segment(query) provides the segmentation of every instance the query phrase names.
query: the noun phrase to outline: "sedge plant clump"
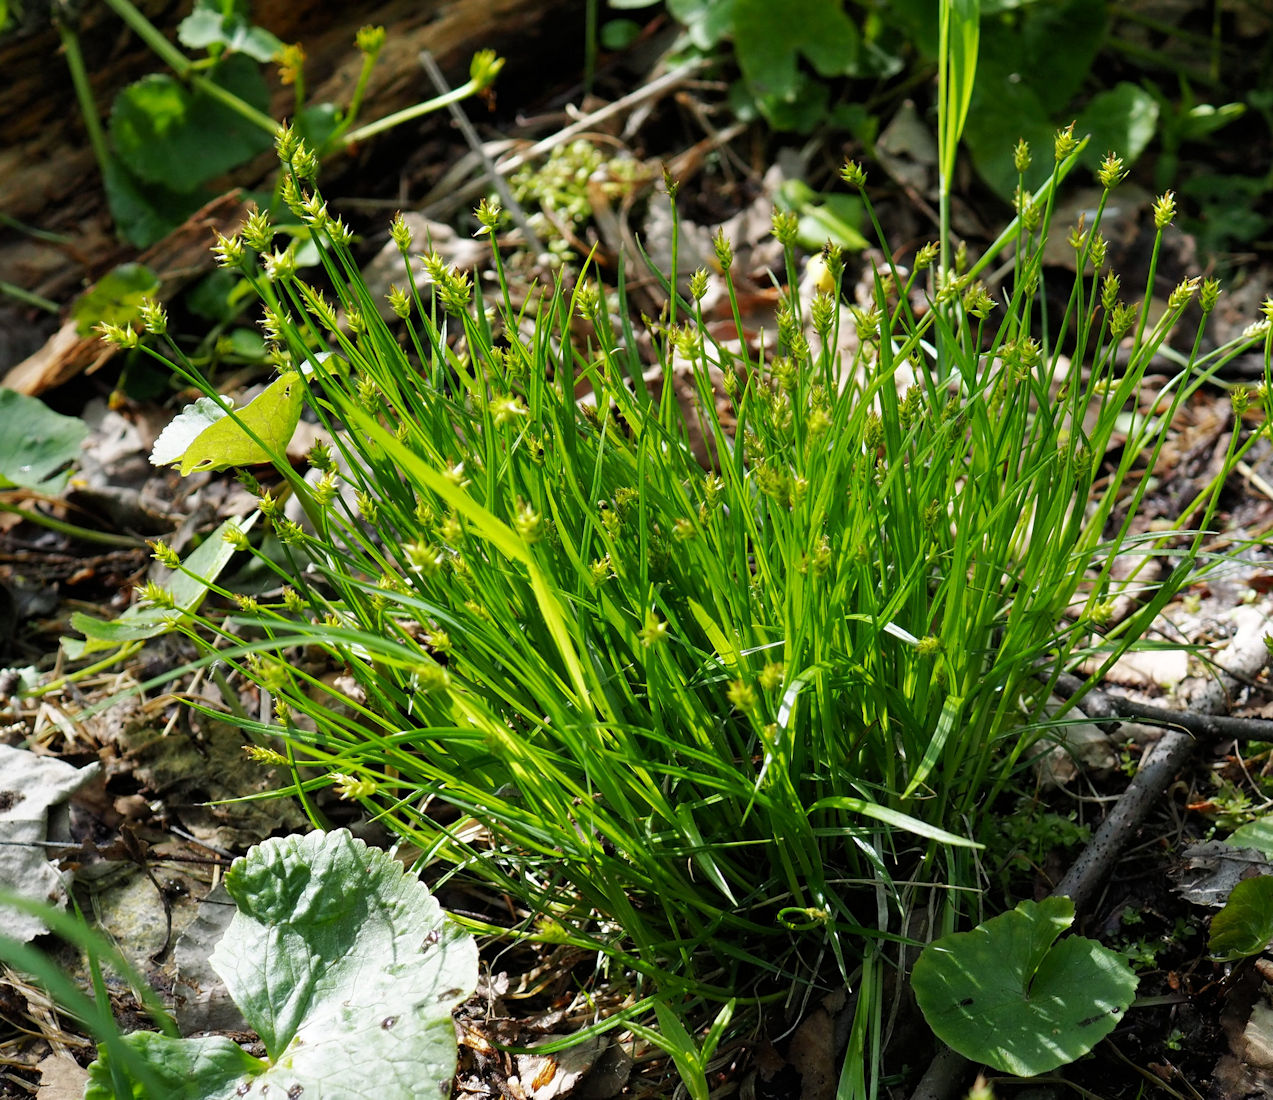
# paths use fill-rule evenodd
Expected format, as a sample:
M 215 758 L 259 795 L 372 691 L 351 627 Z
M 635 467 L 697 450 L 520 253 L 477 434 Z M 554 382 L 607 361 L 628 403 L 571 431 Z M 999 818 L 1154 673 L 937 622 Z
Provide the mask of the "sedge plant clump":
M 1002 298 L 977 280 L 995 252 L 961 272 L 940 266 L 936 244 L 876 274 L 873 305 L 853 312 L 858 347 L 850 362 L 838 356 L 842 258 L 828 251 L 829 290 L 802 302 L 791 247 L 776 340 L 758 357 L 719 345 L 697 307 L 708 278 L 722 278 L 741 331 L 728 241 L 718 236 L 719 275 L 696 274 L 685 298 L 671 285 L 654 337 L 664 385 L 648 388 L 624 297 L 584 278 L 518 311 L 506 292 L 493 205 L 477 212 L 492 241 L 495 301 L 483 299 L 482 284 L 426 255 L 427 286 L 415 281 L 406 224 L 393 226 L 405 263 L 389 327 L 357 272 L 344 229 L 321 202 L 295 140 L 284 144 L 288 200 L 319 242 L 335 302 L 271 259 L 268 225 L 219 243 L 219 256 L 261 295 L 273 359 L 327 431 L 308 481 L 290 467 L 261 416 L 225 414 L 273 459 L 307 522 L 287 518 L 279 488 L 259 493 L 259 510 L 283 554 L 261 560 L 278 575 L 278 593 L 243 601 L 225 617 L 189 612 L 181 623 L 217 657 L 269 692 L 273 721 L 240 720 L 262 758 L 288 763 L 302 799 L 327 784 L 438 861 L 499 887 L 534 916 L 514 934 L 596 950 L 659 1018 L 661 1036 L 688 1077 L 702 1070 L 686 1030 L 738 998 L 762 1005 L 834 980 L 858 995 L 847 1066 L 855 1095 L 880 1056 L 884 971 L 927 908 L 932 934 L 976 922 L 980 818 L 1064 719 L 1045 709 L 1056 675 L 1085 661 L 1093 683 L 1200 569 L 1199 545 L 1224 477 L 1219 475 L 1171 528 L 1133 535 L 1133 521 L 1174 411 L 1249 340 L 1202 355 L 1199 341 L 1175 374 L 1145 403 L 1146 369 L 1195 301 L 1209 313 L 1219 287 L 1191 280 L 1178 287 L 1161 318 L 1125 300 L 1116 275 L 1105 269 L 1100 213 L 1122 174 L 1110 160 L 1093 223 L 1074 231 L 1077 273 L 1061 319 L 1067 346 L 1040 339 L 1041 261 L 1055 186 L 1078 154 L 1059 151 L 1053 176 L 994 247 L 1016 249 Z M 1171 568 L 1154 586 L 1113 578 L 1112 563 L 1126 555 L 1164 556 Z M 1239 460 L 1260 430 L 1233 434 L 1224 469 Z M 1124 592 L 1140 601 L 1117 625 L 1107 609 Z M 694 392 L 688 413 L 675 396 L 674 363 Z M 344 692 L 320 678 L 331 665 L 346 671 Z M 173 368 L 200 381 L 170 343 Z M 1102 466 L 1116 429 L 1128 442 Z M 865 172 L 850 164 L 844 179 L 861 190 Z

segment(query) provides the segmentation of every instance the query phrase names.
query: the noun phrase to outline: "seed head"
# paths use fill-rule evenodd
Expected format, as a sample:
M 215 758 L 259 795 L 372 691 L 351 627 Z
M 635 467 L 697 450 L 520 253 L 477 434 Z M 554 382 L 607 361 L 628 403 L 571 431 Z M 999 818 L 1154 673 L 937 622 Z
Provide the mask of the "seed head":
M 733 252 L 731 244 L 724 234 L 723 228 L 718 228 L 713 240 L 713 247 L 716 260 L 722 272 L 728 272 L 732 266 L 733 258 Z
M 374 59 L 382 49 L 386 39 L 386 32 L 383 26 L 364 25 L 356 33 L 356 45 L 359 51 L 370 58 Z
M 1195 277 L 1181 282 L 1173 289 L 1168 298 L 1168 308 L 1173 311 L 1185 309 L 1198 290 L 1201 283 L 1201 277 Z
M 755 708 L 757 700 L 755 689 L 743 680 L 739 679 L 733 681 L 727 689 L 728 700 L 735 709 L 746 712 Z
M 330 777 L 333 782 L 333 787 L 340 799 L 346 801 L 352 801 L 371 797 L 377 790 L 377 785 L 373 780 L 366 778 L 361 778 L 345 773 L 331 773 Z
M 151 297 L 145 297 L 139 305 L 139 315 L 146 332 L 157 335 L 166 332 L 167 326 L 167 315 L 164 306 Z
M 867 177 L 865 171 L 858 162 L 850 160 L 845 162 L 841 170 L 841 177 L 846 183 L 860 191 L 865 188 Z
M 238 235 L 226 236 L 217 231 L 213 251 L 220 267 L 229 268 L 238 267 L 242 265 L 245 253 L 243 239 Z
M 1104 158 L 1098 171 L 1098 180 L 1103 188 L 1108 191 L 1113 189 L 1126 178 L 1127 174 L 1122 158 L 1110 152 Z
M 497 230 L 503 215 L 503 210 L 498 200 L 484 197 L 480 202 L 475 211 L 475 216 L 479 222 L 479 229 L 475 235 L 494 234 Z
M 1105 277 L 1102 283 L 1101 301 L 1102 307 L 1108 314 L 1114 309 L 1117 303 L 1121 284 L 1120 276 L 1110 271 Z
M 404 255 L 408 252 L 412 244 L 413 238 L 412 232 L 401 212 L 397 212 L 391 224 L 391 236 L 395 244 Z
M 386 297 L 391 309 L 395 315 L 401 319 L 406 319 L 411 315 L 412 304 L 410 296 L 396 285 L 392 285 Z
M 177 569 L 180 565 L 179 555 L 169 546 L 161 540 L 151 540 L 149 544 L 151 548 L 153 558 L 162 565 L 170 569 Z
M 1200 296 L 1200 306 L 1204 315 L 1212 312 L 1217 302 L 1221 289 L 1220 281 L 1215 278 L 1208 278 L 1202 285 Z
M 94 329 L 104 341 L 114 346 L 125 349 L 136 348 L 140 342 L 139 336 L 130 323 L 124 326 L 103 321 L 95 325 Z
M 1024 138 L 1019 139 L 1013 151 L 1013 157 L 1014 167 L 1018 174 L 1023 174 L 1029 169 L 1031 162 L 1031 156 L 1028 142 Z
M 771 218 L 773 236 L 785 247 L 795 244 L 798 234 L 799 218 L 794 212 L 775 209 L 772 213 Z
M 1153 206 L 1153 214 L 1155 229 L 1160 231 L 1166 228 L 1172 221 L 1176 213 L 1176 205 L 1174 192 L 1168 190 L 1156 200 Z
M 662 620 L 652 611 L 648 611 L 645 616 L 643 627 L 638 634 L 640 644 L 647 649 L 664 642 L 668 639 L 668 624 Z
M 1073 121 L 1069 126 L 1058 131 L 1054 140 L 1054 159 L 1059 163 L 1063 161 L 1073 153 L 1077 147 L 1078 143 L 1073 134 L 1074 125 Z

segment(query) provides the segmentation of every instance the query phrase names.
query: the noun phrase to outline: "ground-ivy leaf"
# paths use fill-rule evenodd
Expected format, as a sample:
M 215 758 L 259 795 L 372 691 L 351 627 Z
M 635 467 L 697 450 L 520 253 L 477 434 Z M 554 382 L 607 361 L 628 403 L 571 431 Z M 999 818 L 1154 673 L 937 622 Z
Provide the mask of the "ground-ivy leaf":
M 1273 816 L 1268 816 L 1250 822 L 1238 828 L 1224 842 L 1239 848 L 1252 848 L 1258 850 L 1267 857 L 1273 858 Z
M 478 973 L 474 940 L 449 921 L 426 887 L 389 856 L 342 831 L 269 839 L 233 864 L 224 884 L 240 909 L 210 960 L 246 1018 L 263 1039 L 273 1065 L 254 1080 L 246 1096 L 305 1095 L 368 1096 L 369 1074 L 374 1073 L 374 1095 L 390 1099 L 429 1095 L 452 1079 L 457 1054 L 451 1010 L 473 993 Z
M 154 1032 L 137 1031 L 123 1037 L 123 1041 L 145 1060 L 157 1083 L 164 1088 L 164 1096 L 170 1100 L 202 1100 L 213 1097 L 234 1097 L 237 1086 L 263 1070 L 266 1064 L 248 1054 L 230 1039 L 220 1036 L 180 1039 L 173 1039 Z M 89 1067 L 89 1078 L 83 1100 L 119 1100 L 113 1085 L 111 1059 L 106 1048 L 101 1047 L 98 1058 Z M 134 1092 L 140 1098 L 144 1093 Z
M 1138 979 L 1122 956 L 1089 939 L 1075 936 L 1055 942 L 1074 920 L 1072 900 L 1054 896 L 1037 903 L 1027 901 L 968 932 L 948 935 L 928 945 L 918 958 L 911 978 L 917 1001 L 933 1032 L 955 1051 L 1002 1071 L 1030 1077 L 1080 1058 L 1113 1029 L 1134 998 Z
M 164 441 L 163 456 L 157 459 L 152 452 L 152 462 L 167 464 L 181 463 L 180 471 L 184 477 L 195 470 L 211 470 L 270 462 L 274 453 L 281 453 L 291 439 L 299 420 L 303 396 L 303 386 L 298 371 L 287 371 L 233 417 L 228 415 L 217 417 L 210 398 L 200 399 L 209 403 L 199 412 L 200 401 L 180 414 L 190 418 L 171 441 L 164 440 L 165 432 L 156 443 L 156 451 Z M 176 451 L 176 445 L 201 417 L 213 418 L 181 451 Z M 250 435 L 248 429 L 260 439 L 260 443 Z
M 1263 875 L 1242 880 L 1234 887 L 1224 908 L 1212 918 L 1208 950 L 1220 960 L 1231 961 L 1259 954 L 1273 939 L 1273 876 Z
M 110 134 L 117 155 L 137 178 L 175 190 L 190 191 L 270 147 L 272 136 L 205 92 L 191 91 L 174 78 L 165 74 L 151 74 L 124 89 L 116 98 L 110 120 Z M 262 111 L 268 106 L 268 89 L 256 63 L 246 56 L 232 55 L 220 64 L 213 79 L 221 86 Z
M 61 471 L 77 458 L 88 430 L 81 420 L 54 412 L 37 398 L 6 389 L 0 389 L 0 487 L 22 486 L 51 494 L 59 493 L 65 485 L 68 475 Z
M 1128 82 L 1120 82 L 1116 86 L 1093 97 L 1076 121 L 1075 131 L 1078 136 L 1090 135 L 1092 140 L 1082 155 L 1083 164 L 1095 170 L 1111 150 L 1129 165 L 1137 160 L 1156 133 L 1159 115 L 1159 103 L 1155 97 L 1139 86 Z
M 843 75 L 852 71 L 857 61 L 860 39 L 859 32 L 838 3 L 828 3 L 824 0 L 791 0 L 781 5 L 768 0 L 733 0 L 733 25 L 735 49 L 739 65 L 748 84 L 762 105 L 795 101 L 801 90 L 798 62 L 802 54 L 821 76 Z
M 222 15 L 219 11 L 206 7 L 197 8 L 178 25 L 178 39 L 188 48 L 205 50 L 214 45 L 220 45 L 233 52 L 243 53 L 259 62 L 269 62 L 282 47 L 281 41 L 265 29 L 255 26 L 238 14 Z
M 227 535 L 250 528 L 254 518 L 246 522 L 231 517 L 220 525 L 183 561 L 184 570 L 175 571 L 162 586 L 171 598 L 172 608 L 134 605 L 114 620 L 102 620 L 80 612 L 72 614 L 71 625 L 83 638 L 62 637 L 62 645 L 67 658 L 74 660 L 100 650 L 114 649 L 128 642 L 147 639 L 167 632 L 183 615 L 196 609 L 206 593 L 209 585 L 215 582 L 235 552 L 235 545 L 227 540 Z
M 144 264 L 129 262 L 118 266 L 104 276 L 88 291 L 76 301 L 71 311 L 79 336 L 85 336 L 99 323 L 104 322 L 123 326 L 135 320 L 139 317 L 141 303 L 159 289 L 160 281 L 156 274 Z

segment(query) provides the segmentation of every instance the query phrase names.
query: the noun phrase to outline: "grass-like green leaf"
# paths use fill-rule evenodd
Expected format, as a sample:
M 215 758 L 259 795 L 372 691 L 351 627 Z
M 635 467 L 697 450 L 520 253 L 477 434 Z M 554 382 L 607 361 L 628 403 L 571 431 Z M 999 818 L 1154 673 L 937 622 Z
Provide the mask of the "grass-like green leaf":
M 196 610 L 206 594 L 209 586 L 214 584 L 236 551 L 235 545 L 225 537 L 232 531 L 246 531 L 255 520 L 254 516 L 245 522 L 233 517 L 223 522 L 183 561 L 181 569 L 174 572 L 163 586 L 173 606 L 164 608 L 135 604 L 114 620 L 103 620 L 81 612 L 72 613 L 71 625 L 83 638 L 62 637 L 62 648 L 69 659 L 75 660 L 99 651 L 117 648 L 125 644 L 158 636 L 169 631 L 182 621 L 182 617 Z

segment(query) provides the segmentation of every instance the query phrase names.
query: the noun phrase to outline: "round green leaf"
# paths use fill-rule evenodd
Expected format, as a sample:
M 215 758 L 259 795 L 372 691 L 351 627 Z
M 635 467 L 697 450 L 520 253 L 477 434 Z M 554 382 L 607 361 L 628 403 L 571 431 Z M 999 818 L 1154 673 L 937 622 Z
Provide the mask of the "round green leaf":
M 144 264 L 129 262 L 118 266 L 104 276 L 87 292 L 76 301 L 71 312 L 79 336 L 86 336 L 100 321 L 123 326 L 138 318 L 142 301 L 156 292 L 160 286 L 160 281 L 156 274 Z
M 457 1053 L 451 1011 L 471 995 L 477 979 L 477 952 L 473 938 L 449 921 L 427 888 L 385 852 L 370 848 L 344 830 L 267 840 L 231 866 L 225 886 L 240 909 L 210 960 L 249 1022 L 263 1039 L 274 1066 L 238 1095 L 257 1097 L 298 1094 L 333 1097 L 374 1095 L 389 1100 L 434 1094 L 453 1077 Z M 375 1088 L 369 1092 L 369 1071 L 374 1072 Z
M 1212 918 L 1209 942 L 1210 953 L 1221 960 L 1231 961 L 1260 954 L 1273 939 L 1273 876 L 1263 875 L 1243 880 L 1234 887 L 1224 908 Z
M 1267 857 L 1273 857 L 1273 815 L 1252 821 L 1238 828 L 1224 842 L 1239 848 L 1250 848 L 1258 850 Z
M 1004 1072 L 1033 1077 L 1079 1058 L 1113 1030 L 1134 997 L 1138 979 L 1122 956 L 1084 937 L 1057 938 L 1074 922 L 1073 901 L 1053 896 L 1038 903 L 1024 901 L 1012 911 L 985 922 L 970 932 L 949 935 L 928 945 L 917 960 L 912 979 L 917 1002 L 934 1033 L 955 1051 Z
M 177 80 L 164 74 L 152 74 L 124 89 L 115 100 L 110 121 L 110 134 L 116 153 L 132 174 L 142 181 L 160 184 L 173 191 L 190 191 L 270 147 L 273 137 L 221 102 L 202 92 L 191 92 Z M 244 55 L 233 55 L 223 61 L 216 72 L 215 82 L 261 111 L 268 107 L 268 89 L 256 63 Z
M 223 46 L 230 51 L 243 53 L 260 62 L 269 62 L 282 47 L 281 40 L 262 28 L 254 26 L 238 14 L 224 15 L 219 11 L 198 6 L 178 27 L 178 37 L 182 44 L 191 49 L 206 49 L 215 45 Z
M 77 458 L 88 430 L 81 420 L 56 413 L 37 398 L 0 388 L 0 487 L 19 485 L 51 493 L 61 492 L 68 475 L 58 472 Z
M 1078 135 L 1090 134 L 1092 139 L 1083 156 L 1083 163 L 1094 170 L 1109 152 L 1121 156 L 1128 166 L 1135 162 L 1155 135 L 1159 117 L 1159 103 L 1151 94 L 1139 86 L 1128 82 L 1121 82 L 1114 87 L 1093 97 L 1078 119 L 1075 129 Z

